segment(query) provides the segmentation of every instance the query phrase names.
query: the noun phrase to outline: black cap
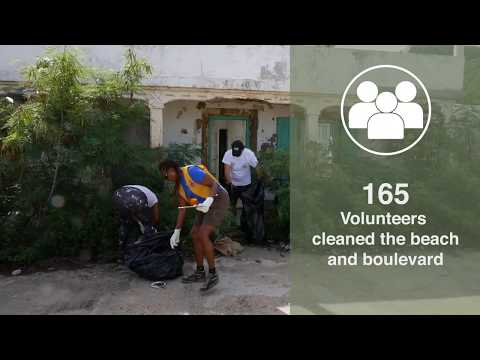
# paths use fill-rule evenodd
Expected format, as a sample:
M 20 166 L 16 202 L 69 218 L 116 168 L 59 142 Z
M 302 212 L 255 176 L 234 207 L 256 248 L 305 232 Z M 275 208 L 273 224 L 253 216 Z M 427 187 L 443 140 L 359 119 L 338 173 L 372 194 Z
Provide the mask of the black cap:
M 239 140 L 237 140 L 232 143 L 232 155 L 236 157 L 238 157 L 242 154 L 243 150 L 245 147 L 243 143 Z

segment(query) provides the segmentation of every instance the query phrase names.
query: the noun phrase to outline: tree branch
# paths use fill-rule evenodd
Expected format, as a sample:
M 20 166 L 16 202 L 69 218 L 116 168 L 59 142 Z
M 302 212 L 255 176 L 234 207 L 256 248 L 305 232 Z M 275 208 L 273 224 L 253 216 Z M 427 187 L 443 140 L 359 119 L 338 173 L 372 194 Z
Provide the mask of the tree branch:
M 60 152 L 58 152 L 55 166 L 55 170 L 53 179 L 50 191 L 47 202 L 47 207 L 50 202 L 55 190 L 57 181 L 59 167 L 60 165 Z

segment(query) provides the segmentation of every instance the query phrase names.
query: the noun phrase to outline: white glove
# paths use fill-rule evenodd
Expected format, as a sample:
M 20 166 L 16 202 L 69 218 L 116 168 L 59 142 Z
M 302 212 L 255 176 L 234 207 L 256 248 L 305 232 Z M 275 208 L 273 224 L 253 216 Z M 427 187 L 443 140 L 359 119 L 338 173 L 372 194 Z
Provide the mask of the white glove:
M 201 212 L 206 213 L 208 212 L 210 207 L 214 201 L 214 198 L 212 197 L 208 197 L 205 201 L 197 205 L 196 210 Z
M 174 247 L 178 246 L 178 245 L 180 241 L 180 233 L 181 229 L 175 229 L 173 234 L 170 239 L 170 245 L 173 250 L 174 248 Z

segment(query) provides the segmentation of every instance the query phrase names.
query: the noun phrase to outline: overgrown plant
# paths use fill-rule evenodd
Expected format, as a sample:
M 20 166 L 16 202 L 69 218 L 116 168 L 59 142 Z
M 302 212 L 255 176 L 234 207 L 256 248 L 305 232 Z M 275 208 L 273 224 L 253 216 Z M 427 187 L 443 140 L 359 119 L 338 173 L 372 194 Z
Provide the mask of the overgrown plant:
M 276 241 L 289 241 L 290 217 L 290 181 L 289 154 L 288 150 L 276 149 L 272 147 L 268 147 L 259 152 L 258 177 L 264 182 L 266 189 L 274 194 L 275 198 L 273 212 L 273 217 L 266 215 L 266 235 L 268 239 Z
M 430 128 L 420 144 L 401 156 L 384 159 L 366 154 L 358 149 L 341 131 L 337 132 L 333 149 L 333 161 L 329 162 L 327 157 L 322 155 L 315 143 L 307 143 L 297 151 L 306 157 L 294 165 L 292 173 L 295 195 L 293 199 L 295 211 L 292 215 L 297 243 L 296 250 L 300 246 L 311 250 L 311 235 L 319 232 L 351 234 L 367 234 L 373 229 L 366 226 L 344 225 L 339 219 L 340 211 L 365 212 L 373 214 L 384 214 L 388 211 L 394 214 L 426 214 L 430 220 L 421 228 L 421 232 L 427 234 L 440 234 L 452 231 L 452 224 L 455 224 L 455 231 L 462 235 L 462 246 L 479 248 L 475 226 L 480 195 L 478 189 L 480 182 L 479 169 L 476 162 L 480 148 L 479 116 L 480 112 L 478 107 L 455 105 L 452 111 L 446 109 L 433 111 Z M 381 182 L 400 183 L 408 183 L 414 198 L 405 205 L 383 205 L 378 202 L 368 205 L 362 187 L 371 182 L 378 186 Z M 420 232 L 415 226 L 405 226 L 398 230 L 409 236 L 411 231 Z M 377 232 L 391 230 L 386 224 L 375 227 Z M 325 158 L 323 162 L 314 158 Z
M 0 205 L 0 225 L 2 229 L 0 240 L 0 261 L 26 263 L 51 256 L 76 255 L 82 249 L 90 249 L 94 255 L 112 251 L 116 244 L 116 220 L 111 207 L 111 194 L 113 187 L 135 182 L 145 184 L 160 194 L 163 189 L 163 182 L 156 165 L 164 150 L 132 144 L 126 141 L 125 133 L 131 125 L 148 126 L 148 110 L 143 102 L 135 100 L 135 95 L 139 93 L 143 79 L 151 73 L 151 67 L 142 59 L 138 59 L 131 48 L 126 51 L 124 68 L 117 72 L 107 72 L 90 68 L 82 62 L 81 54 L 71 48 L 65 47 L 61 49 L 50 49 L 32 65 L 25 69 L 24 74 L 34 94 L 23 104 L 12 104 L 3 99 L 0 105 L 1 182 Z

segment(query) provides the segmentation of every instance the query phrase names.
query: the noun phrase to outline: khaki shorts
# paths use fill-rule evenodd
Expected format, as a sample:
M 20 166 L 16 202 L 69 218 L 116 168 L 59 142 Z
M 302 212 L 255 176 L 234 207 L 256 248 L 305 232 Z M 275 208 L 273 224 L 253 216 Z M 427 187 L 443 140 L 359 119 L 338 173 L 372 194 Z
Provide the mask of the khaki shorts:
M 230 201 L 228 193 L 226 191 L 220 190 L 218 196 L 214 197 L 214 201 L 211 206 L 207 213 L 197 212 L 194 222 L 194 226 L 200 226 L 206 224 L 216 227 L 220 226 L 224 219 L 226 214 L 229 209 Z

